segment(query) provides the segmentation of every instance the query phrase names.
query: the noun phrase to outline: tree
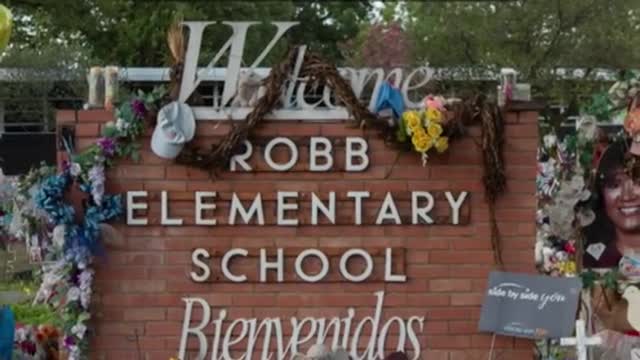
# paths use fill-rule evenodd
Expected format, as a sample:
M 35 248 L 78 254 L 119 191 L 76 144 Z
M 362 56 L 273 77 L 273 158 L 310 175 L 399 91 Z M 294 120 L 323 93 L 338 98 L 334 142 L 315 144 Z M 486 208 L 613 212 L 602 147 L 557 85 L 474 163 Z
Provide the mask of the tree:
M 427 61 L 434 66 L 452 67 L 461 66 L 482 68 L 491 66 L 517 68 L 525 80 L 535 85 L 540 92 L 547 94 L 555 90 L 551 85 L 568 85 L 555 82 L 548 71 L 560 67 L 586 67 L 585 79 L 592 75 L 592 69 L 601 67 L 616 69 L 636 67 L 640 62 L 640 50 L 635 44 L 637 30 L 640 25 L 638 4 L 634 1 L 620 0 L 601 1 L 597 0 L 565 0 L 531 1 L 520 0 L 504 2 L 408 2 L 404 4 L 407 13 L 404 23 L 414 42 L 414 61 L 419 63 Z M 570 92 L 576 89 L 571 85 Z
M 348 57 L 351 66 L 363 66 L 372 68 L 376 68 L 380 67 L 386 70 L 397 67 L 405 67 L 409 65 L 414 61 L 411 58 L 412 52 L 410 39 L 399 23 L 395 22 L 391 22 L 387 24 L 381 22 L 376 24 L 364 27 L 360 32 L 359 36 L 346 42 L 342 47 L 343 50 Z
M 80 44 L 87 49 L 87 56 L 100 64 L 115 64 L 121 66 L 162 66 L 169 62 L 169 54 L 166 44 L 165 31 L 178 17 L 186 20 L 233 21 L 300 21 L 301 25 L 290 30 L 288 38 L 292 43 L 305 43 L 334 61 L 342 60 L 336 44 L 355 35 L 359 28 L 359 23 L 366 20 L 369 5 L 366 1 L 348 2 L 303 1 L 299 0 L 281 1 L 227 1 L 223 2 L 199 1 L 168 1 L 88 0 L 83 1 L 71 0 L 46 1 L 42 0 L 11 0 L 8 5 L 16 15 L 16 32 L 12 42 L 17 52 L 25 48 L 36 48 L 46 43 L 69 44 Z M 275 33 L 275 27 L 264 25 L 250 32 L 247 41 L 245 63 L 251 63 Z M 205 31 L 203 39 L 203 64 L 227 40 L 231 30 L 221 26 L 212 26 Z M 268 57 L 266 64 L 279 60 L 287 45 L 281 43 L 274 50 L 272 55 Z

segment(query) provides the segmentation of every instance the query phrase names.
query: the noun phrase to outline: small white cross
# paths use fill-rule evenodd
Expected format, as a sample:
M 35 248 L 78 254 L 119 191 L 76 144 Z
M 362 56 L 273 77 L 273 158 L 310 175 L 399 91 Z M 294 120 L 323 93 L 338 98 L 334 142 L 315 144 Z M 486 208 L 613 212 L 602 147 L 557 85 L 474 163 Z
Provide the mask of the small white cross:
M 600 345 L 602 342 L 602 338 L 598 336 L 588 337 L 585 334 L 585 324 L 584 320 L 576 320 L 576 338 L 560 338 L 560 346 L 575 346 L 577 350 L 577 360 L 587 360 L 587 346 L 591 346 Z

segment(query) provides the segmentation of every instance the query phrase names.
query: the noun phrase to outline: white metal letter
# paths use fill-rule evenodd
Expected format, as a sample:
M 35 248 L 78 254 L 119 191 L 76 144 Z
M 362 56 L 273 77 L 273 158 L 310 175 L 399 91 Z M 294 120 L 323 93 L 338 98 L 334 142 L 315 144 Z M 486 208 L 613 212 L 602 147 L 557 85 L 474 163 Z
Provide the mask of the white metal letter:
M 264 157 L 269 167 L 277 171 L 286 171 L 291 169 L 296 163 L 298 159 L 298 150 L 294 142 L 288 138 L 282 137 L 278 137 L 273 139 L 266 145 Z M 280 145 L 278 144 L 282 144 L 286 146 L 290 149 L 291 157 L 288 162 L 282 164 L 278 164 L 273 161 L 271 152 L 275 146 Z
M 275 269 L 277 273 L 277 282 L 283 282 L 284 260 L 284 254 L 282 248 L 277 248 L 277 258 L 275 262 L 268 262 L 267 258 L 266 249 L 260 249 L 260 282 L 267 282 L 267 269 Z
M 316 172 L 320 172 L 327 171 L 333 166 L 332 147 L 330 140 L 324 137 L 311 137 L 310 142 L 310 150 L 309 148 L 310 159 L 309 161 L 310 171 Z M 317 164 L 317 157 L 325 157 L 325 164 Z M 322 145 L 323 149 L 321 151 L 318 147 L 318 145 Z
M 367 154 L 368 148 L 368 144 L 363 138 L 359 137 L 347 137 L 346 142 L 346 171 L 351 172 L 359 172 L 363 171 L 368 167 L 369 163 L 369 158 Z M 353 157 L 359 157 L 361 160 L 359 164 L 355 164 L 353 161 Z M 354 145 L 359 144 L 359 148 L 355 150 Z
M 452 224 L 456 225 L 459 224 L 460 209 L 464 202 L 468 194 L 465 190 L 459 194 L 457 199 L 454 199 L 450 191 L 445 192 L 445 196 L 450 205 L 452 212 Z
M 137 197 L 148 197 L 148 191 L 127 191 L 127 225 L 132 225 L 141 226 L 148 225 L 148 218 L 134 218 L 134 210 L 145 210 L 148 208 L 148 204 L 146 202 L 142 203 L 135 203 L 134 200 Z
M 434 199 L 432 195 L 428 192 L 420 191 L 412 191 L 412 198 L 411 202 L 412 206 L 412 224 L 419 224 L 421 220 L 428 224 L 433 224 L 433 219 L 427 214 L 433 209 L 434 203 Z M 427 200 L 426 206 L 420 207 L 418 206 L 421 198 Z
M 204 219 L 202 215 L 204 210 L 216 210 L 216 203 L 203 203 L 203 198 L 216 198 L 216 192 L 201 191 L 197 191 L 195 195 L 196 208 L 195 221 L 196 225 L 216 225 L 216 219 Z
M 183 224 L 183 219 L 179 218 L 169 218 L 168 201 L 168 195 L 167 191 L 161 191 L 161 224 L 163 225 L 178 226 Z
M 195 271 L 190 272 L 191 279 L 195 282 L 204 282 L 208 280 L 210 276 L 211 272 L 210 267 L 206 263 L 201 260 L 201 258 L 209 259 L 210 255 L 208 251 L 202 248 L 197 248 L 192 253 L 192 263 L 199 268 L 202 269 L 202 274 L 198 275 Z
M 225 277 L 233 282 L 238 283 L 247 281 L 247 275 L 235 275 L 230 272 L 229 267 L 229 263 L 231 259 L 236 256 L 241 256 L 245 257 L 248 255 L 248 251 L 246 249 L 236 248 L 237 249 L 232 249 L 226 252 L 221 261 L 221 269 Z
M 329 261 L 327 257 L 324 253 L 319 250 L 315 249 L 306 249 L 300 253 L 297 257 L 295 261 L 295 269 L 296 273 L 303 281 L 313 283 L 317 282 L 323 279 L 327 274 L 329 270 Z M 314 275 L 309 275 L 305 273 L 302 266 L 304 259 L 309 256 L 315 256 L 320 260 L 322 264 L 320 272 Z
M 232 199 L 231 206 L 229 214 L 229 225 L 235 225 L 236 215 L 239 213 L 241 217 L 245 224 L 249 224 L 250 221 L 253 216 L 256 215 L 258 225 L 264 225 L 264 216 L 262 203 L 261 198 L 261 193 L 258 193 L 255 197 L 249 209 L 250 210 L 245 210 L 240 200 L 234 191 L 232 194 Z
M 298 198 L 298 192 L 278 191 L 277 194 L 277 205 L 276 203 L 277 211 L 277 224 L 285 226 L 297 226 L 299 222 L 297 218 L 291 219 L 285 219 L 285 211 L 290 211 L 297 210 L 298 206 L 297 202 L 290 204 L 286 203 L 286 198 Z

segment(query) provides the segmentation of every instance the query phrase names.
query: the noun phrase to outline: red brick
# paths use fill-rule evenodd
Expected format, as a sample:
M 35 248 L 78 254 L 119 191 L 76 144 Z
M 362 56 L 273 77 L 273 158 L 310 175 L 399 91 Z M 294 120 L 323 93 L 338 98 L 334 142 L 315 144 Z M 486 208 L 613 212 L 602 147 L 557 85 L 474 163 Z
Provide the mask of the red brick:
M 153 320 L 153 321 L 166 319 L 166 309 L 160 308 L 130 308 L 125 310 L 124 317 L 125 321 L 146 321 Z
M 466 348 L 470 347 L 471 343 L 471 337 L 464 335 L 431 335 L 427 340 L 427 345 L 432 348 L 437 349 L 455 349 Z
M 480 294 L 451 294 L 451 305 L 456 306 L 463 306 L 482 305 L 484 298 L 484 296 Z
M 75 132 L 76 136 L 83 137 L 95 137 L 99 135 L 99 126 L 98 124 L 90 123 L 79 123 L 81 124 L 77 124 L 75 128 Z
M 532 111 L 523 111 L 525 112 L 520 112 L 518 116 L 519 120 L 520 123 L 527 124 L 537 124 L 539 119 L 539 115 L 538 112 Z
M 105 123 L 114 120 L 112 112 L 107 110 L 86 110 L 78 112 L 78 122 L 101 123 Z
M 431 280 L 429 283 L 429 287 L 430 291 L 437 292 L 463 292 L 470 291 L 472 287 L 470 280 L 462 279 L 439 279 L 437 280 Z
M 121 179 L 156 179 L 156 180 L 165 178 L 165 166 L 141 165 L 124 165 L 118 167 L 118 178 Z
M 488 264 L 494 262 L 494 256 L 492 251 L 443 251 L 436 250 L 438 251 L 432 251 L 430 257 L 430 263 L 435 264 Z
M 479 126 L 469 127 L 469 137 L 457 139 L 447 153 L 431 157 L 427 166 L 422 167 L 418 154 L 408 152 L 399 157 L 372 131 L 345 128 L 346 122 L 316 123 L 270 121 L 261 124 L 254 139 L 257 149 L 250 162 L 258 171 L 251 173 L 232 173 L 224 171 L 214 176 L 207 171 L 186 167 L 156 156 L 150 150 L 150 128 L 142 140 L 142 162 L 120 161 L 108 173 L 108 191 L 149 190 L 149 226 L 133 227 L 120 223 L 114 225 L 125 238 L 120 248 L 109 249 L 109 261 L 97 269 L 94 300 L 98 359 L 138 358 L 135 334 L 137 330 L 142 357 L 148 359 L 175 357 L 185 310 L 183 297 L 198 296 L 211 304 L 213 317 L 222 308 L 228 310 L 228 319 L 279 316 L 284 320 L 283 332 L 287 337 L 292 331 L 288 318 L 344 316 L 348 307 L 354 307 L 358 321 L 373 311 L 376 291 L 385 291 L 384 318 L 425 316 L 424 331 L 419 335 L 422 357 L 432 360 L 457 360 L 487 357 L 491 337 L 478 332 L 477 323 L 489 272 L 495 269 L 490 239 L 491 232 L 482 179 L 481 153 L 475 145 L 481 130 Z M 507 270 L 535 272 L 531 252 L 535 230 L 535 187 L 537 131 L 534 112 L 507 112 L 507 142 L 505 152 L 508 179 L 507 190 L 497 203 L 499 229 L 502 236 L 503 254 Z M 404 220 L 410 208 L 410 191 L 430 191 L 436 194 L 434 214 L 446 220 L 442 191 L 470 191 L 462 213 L 464 221 L 461 225 L 401 226 L 353 226 L 353 205 L 345 193 L 359 190 L 369 190 L 373 196 L 365 201 L 364 220 L 372 222 L 385 192 L 392 191 Z M 263 194 L 265 215 L 268 222 L 275 220 L 275 195 L 278 190 L 300 191 L 299 227 L 226 225 L 231 191 L 246 202 L 258 192 Z M 293 172 L 281 173 L 267 169 L 260 153 L 264 143 L 275 136 L 288 136 L 298 143 L 301 157 Z M 337 272 L 338 257 L 346 248 L 361 247 L 373 253 L 375 267 L 372 281 L 359 284 L 344 282 Z M 318 248 L 330 256 L 331 268 L 327 280 L 319 284 L 302 283 L 292 275 L 295 255 L 305 248 Z M 308 136 L 329 135 L 334 141 L 334 172 L 308 173 Z M 258 283 L 257 252 L 263 246 L 272 254 L 277 246 L 285 248 L 285 283 Z M 309 226 L 310 192 L 324 196 L 330 191 L 336 191 L 338 200 L 337 226 Z M 344 173 L 344 136 L 367 136 L 371 166 L 363 173 Z M 81 148 L 94 144 L 100 127 L 114 118 L 109 111 L 93 110 L 78 112 L 77 143 Z M 219 224 L 214 227 L 194 226 L 194 191 L 218 191 L 216 216 Z M 237 247 L 248 248 L 250 259 L 235 259 L 231 269 L 247 273 L 252 282 L 236 284 L 223 279 L 220 270 L 220 258 L 225 251 Z M 203 247 L 211 251 L 212 281 L 194 284 L 190 279 L 192 249 Z M 198 136 L 192 143 L 205 147 L 218 142 L 229 129 L 228 123 L 198 122 Z M 531 342 L 498 337 L 497 347 L 505 360 L 531 357 Z M 169 191 L 171 215 L 183 217 L 188 226 L 166 227 L 159 225 L 160 209 L 159 197 L 162 190 Z M 385 247 L 394 248 L 394 271 L 408 275 L 406 283 L 383 283 L 383 251 Z M 75 123 L 75 112 L 58 112 L 58 123 Z M 387 339 L 386 348 L 392 349 L 399 336 L 394 327 Z M 194 309 L 193 321 L 202 318 L 202 309 Z M 187 344 L 193 352 L 197 347 L 197 341 L 192 337 Z M 305 268 L 315 268 L 311 262 Z
M 478 330 L 478 326 L 477 322 L 471 321 L 458 320 L 454 321 L 450 321 L 448 324 L 449 334 L 475 334 Z
M 57 110 L 56 113 L 56 124 L 58 125 L 62 125 L 73 124 L 77 122 L 77 119 L 79 112 L 75 110 Z

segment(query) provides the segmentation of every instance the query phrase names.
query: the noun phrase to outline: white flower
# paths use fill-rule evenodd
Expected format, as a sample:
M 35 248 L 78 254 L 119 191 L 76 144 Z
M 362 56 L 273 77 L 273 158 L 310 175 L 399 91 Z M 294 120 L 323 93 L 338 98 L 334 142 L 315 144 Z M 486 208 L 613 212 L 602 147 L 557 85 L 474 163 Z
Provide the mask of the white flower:
M 91 193 L 94 201 L 97 205 L 101 205 L 102 198 L 104 194 L 105 189 L 104 187 L 104 183 L 96 183 L 92 186 Z
M 81 294 L 81 290 L 77 287 L 74 286 L 69 289 L 67 293 L 67 300 L 70 301 L 76 301 L 79 299 Z
M 84 324 L 80 323 L 79 323 L 75 325 L 71 328 L 72 335 L 73 334 L 80 339 L 83 339 L 87 328 Z
M 105 181 L 104 172 L 104 167 L 100 164 L 95 164 L 90 170 L 88 174 L 92 186 L 91 188 L 91 192 L 94 202 L 98 205 L 102 204 L 101 203 L 104 192 L 104 185 Z
M 543 241 L 537 241 L 535 247 L 534 251 L 535 261 L 536 264 L 541 265 L 543 264 L 544 258 L 543 253 L 544 245 Z
M 91 296 L 91 292 L 89 291 L 85 291 L 81 293 L 80 300 L 81 304 L 83 308 L 88 309 L 90 304 Z
M 588 140 L 594 140 L 596 136 L 597 132 L 597 122 L 594 116 L 590 115 L 582 115 L 576 123 L 576 128 L 578 131 L 578 135 Z
M 72 176 L 77 177 L 81 172 L 81 167 L 79 163 L 73 162 L 70 167 L 70 173 Z
M 121 132 L 122 131 L 127 128 L 127 124 L 125 120 L 121 118 L 118 118 L 115 125 L 116 129 Z
M 80 350 L 77 345 L 71 345 L 68 349 L 69 351 L 68 356 L 68 360 L 79 360 L 80 358 Z
M 21 342 L 26 340 L 28 332 L 26 328 L 20 328 L 15 331 L 15 342 Z
M 65 225 L 59 225 L 54 228 L 52 236 L 52 241 L 55 247 L 59 249 L 60 249 L 64 246 L 65 242 L 65 232 L 66 230 Z
M 552 133 L 548 134 L 543 137 L 543 141 L 546 148 L 550 148 L 554 147 L 557 143 L 557 136 L 554 134 L 550 134 Z
M 90 270 L 86 270 L 80 273 L 79 280 L 81 284 L 85 284 L 90 282 L 92 280 L 93 276 L 92 272 Z

